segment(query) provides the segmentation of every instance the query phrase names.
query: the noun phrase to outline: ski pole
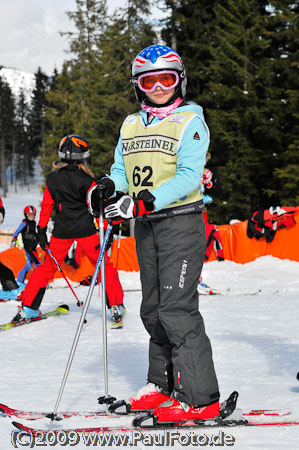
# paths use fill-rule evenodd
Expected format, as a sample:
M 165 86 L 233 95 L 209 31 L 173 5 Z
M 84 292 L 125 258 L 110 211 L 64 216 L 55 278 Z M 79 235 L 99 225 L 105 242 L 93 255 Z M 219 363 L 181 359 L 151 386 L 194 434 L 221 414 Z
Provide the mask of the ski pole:
M 50 426 L 51 429 L 53 422 L 56 418 L 59 405 L 65 386 L 70 369 L 77 346 L 84 322 L 94 288 L 98 275 L 99 269 L 102 263 L 106 248 L 112 228 L 112 224 L 109 223 L 105 234 L 103 244 L 101 247 L 100 252 L 95 268 L 93 276 L 91 281 L 86 299 L 84 303 L 84 307 L 81 316 L 74 339 L 68 360 L 60 388 L 56 403 L 53 412 L 50 416 L 51 419 Z
M 102 322 L 103 344 L 104 366 L 104 387 L 105 395 L 97 399 L 100 404 L 106 404 L 106 411 L 108 414 L 108 405 L 112 403 L 116 399 L 108 395 L 108 363 L 107 340 L 107 329 L 106 306 L 106 294 L 105 271 L 105 258 L 103 258 L 103 262 L 101 266 L 101 289 L 102 311 Z M 99 205 L 99 212 L 100 210 L 99 218 L 100 244 L 102 248 L 104 238 L 104 204 L 103 189 L 98 188 L 100 200 Z M 108 224 L 108 227 L 113 225 Z
M 82 307 L 82 303 L 78 298 L 71 285 L 63 271 L 58 262 L 54 256 L 50 248 L 47 245 L 46 250 L 47 252 L 50 256 L 54 262 L 60 272 L 67 283 L 69 287 L 74 295 L 77 301 L 77 306 Z

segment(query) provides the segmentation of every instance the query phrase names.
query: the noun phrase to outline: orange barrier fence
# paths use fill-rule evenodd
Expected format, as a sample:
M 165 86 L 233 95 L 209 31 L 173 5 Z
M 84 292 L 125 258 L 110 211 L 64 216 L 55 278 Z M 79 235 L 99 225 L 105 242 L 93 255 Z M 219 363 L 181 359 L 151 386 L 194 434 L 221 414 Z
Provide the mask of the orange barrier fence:
M 85 277 L 93 274 L 94 268 L 86 256 L 82 253 L 80 267 L 76 269 L 69 265 L 63 262 L 61 265 L 61 268 L 66 276 L 73 281 L 79 282 L 85 278 Z M 25 261 L 25 256 L 23 251 L 17 248 L 11 248 L 0 253 L 0 262 L 1 262 L 12 270 L 16 278 L 19 271 L 24 267 Z M 42 262 L 43 262 L 45 254 L 40 248 L 39 250 L 39 256 Z M 63 277 L 60 271 L 57 270 L 53 278 L 61 278 Z M 31 276 L 32 271 L 27 273 L 26 280 Z
M 239 222 L 232 225 L 221 225 L 217 226 L 221 237 L 224 251 L 224 258 L 239 263 L 246 263 L 254 260 L 259 257 L 267 255 L 271 255 L 278 258 L 299 261 L 299 225 L 298 214 L 296 214 L 295 219 L 298 223 L 293 227 L 277 230 L 273 242 L 267 243 L 265 237 L 258 240 L 255 238 L 249 239 L 246 234 L 247 226 L 247 220 L 243 222 Z M 209 261 L 217 259 L 214 250 L 209 259 Z
M 119 241 L 115 240 L 112 245 L 112 251 L 110 259 L 113 264 L 118 270 L 131 271 L 139 271 L 139 266 L 137 258 L 136 249 L 136 244 L 134 236 L 130 237 L 124 238 L 120 240 L 120 246 L 118 250 L 118 242 Z
M 271 243 L 267 243 L 265 237 L 258 240 L 254 238 L 251 239 L 247 237 L 247 220 L 230 225 L 221 225 L 217 226 L 220 234 L 224 252 L 224 258 L 238 263 L 246 263 L 252 261 L 261 256 L 270 255 L 283 259 L 287 259 L 299 261 L 299 212 L 295 216 L 296 223 L 293 227 L 277 230 L 274 238 Z M 117 241 L 113 242 L 111 260 L 115 266 L 118 260 L 117 268 L 120 270 L 131 271 L 138 271 L 139 269 L 136 253 L 136 246 L 134 237 L 121 239 L 120 244 L 119 253 L 117 259 Z M 217 260 L 215 252 L 213 249 L 208 261 Z
M 220 234 L 224 253 L 224 258 L 238 263 L 246 263 L 252 261 L 261 256 L 270 255 L 283 259 L 287 259 L 295 261 L 299 261 L 299 213 L 295 214 L 296 225 L 292 227 L 278 230 L 272 242 L 267 244 L 265 237 L 259 240 L 255 238 L 249 239 L 246 234 L 247 226 L 247 220 L 230 225 L 221 225 L 217 226 Z M 139 271 L 139 267 L 136 252 L 136 245 L 134 237 L 127 237 L 120 240 L 120 248 L 116 239 L 112 245 L 112 253 L 110 259 L 113 264 L 118 270 L 127 271 Z M 79 268 L 75 269 L 66 263 L 62 263 L 61 267 L 64 272 L 71 280 L 79 282 L 85 277 L 93 274 L 94 268 L 85 255 L 81 252 L 81 263 Z M 24 265 L 25 261 L 25 257 L 22 251 L 17 248 L 11 248 L 0 253 L 0 261 L 4 264 L 11 268 L 16 276 Z M 209 261 L 217 259 L 214 249 L 210 256 Z M 61 273 L 57 270 L 54 277 L 61 278 Z M 40 249 L 40 257 L 44 258 L 44 252 Z M 31 275 L 28 273 L 27 278 Z

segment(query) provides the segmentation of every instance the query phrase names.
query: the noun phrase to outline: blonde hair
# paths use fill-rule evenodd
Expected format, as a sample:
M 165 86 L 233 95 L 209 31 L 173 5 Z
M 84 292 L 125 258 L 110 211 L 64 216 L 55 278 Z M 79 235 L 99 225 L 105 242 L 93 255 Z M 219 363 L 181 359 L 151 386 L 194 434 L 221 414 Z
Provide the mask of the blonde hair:
M 82 162 L 75 163 L 79 169 L 85 172 L 85 173 L 93 178 L 94 178 L 94 175 L 90 168 Z M 57 171 L 60 169 L 69 165 L 69 163 L 60 161 L 55 161 L 57 162 L 52 162 L 52 169 L 53 171 Z

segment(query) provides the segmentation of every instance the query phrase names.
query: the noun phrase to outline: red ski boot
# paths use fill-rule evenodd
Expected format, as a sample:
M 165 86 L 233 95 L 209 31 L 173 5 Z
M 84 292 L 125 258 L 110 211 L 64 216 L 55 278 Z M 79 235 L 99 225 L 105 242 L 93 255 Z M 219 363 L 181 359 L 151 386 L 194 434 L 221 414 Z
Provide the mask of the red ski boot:
M 192 406 L 187 405 L 174 399 L 170 399 L 156 408 L 153 413 L 156 418 L 158 423 L 173 422 L 180 422 L 190 420 L 205 420 L 212 419 L 220 417 L 219 406 L 219 402 L 206 406 L 196 408 Z
M 131 406 L 130 410 L 133 412 L 153 410 L 162 403 L 169 399 L 171 397 L 162 393 L 161 390 L 152 383 L 149 383 L 146 387 L 142 388 L 135 396 L 129 399 L 129 403 Z
M 135 413 L 143 412 L 153 410 L 162 403 L 170 399 L 170 396 L 162 393 L 161 390 L 152 383 L 148 383 L 148 384 L 137 392 L 137 394 L 132 397 L 127 401 L 123 400 L 113 402 L 109 407 L 109 412 L 112 413 L 122 414 Z

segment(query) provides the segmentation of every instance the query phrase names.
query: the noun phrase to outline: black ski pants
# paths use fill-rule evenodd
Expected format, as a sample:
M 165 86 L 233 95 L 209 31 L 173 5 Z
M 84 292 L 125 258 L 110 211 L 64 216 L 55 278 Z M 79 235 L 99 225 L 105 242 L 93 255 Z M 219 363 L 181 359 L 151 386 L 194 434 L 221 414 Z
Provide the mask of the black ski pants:
M 135 236 L 142 288 L 141 318 L 150 336 L 148 381 L 157 385 L 177 399 L 193 406 L 202 406 L 216 402 L 219 397 L 219 390 L 213 362 L 210 342 L 205 332 L 204 321 L 198 309 L 198 297 L 197 288 L 203 264 L 206 244 L 205 226 L 201 212 L 149 221 L 143 220 L 136 220 L 135 227 Z
M 3 290 L 13 290 L 18 288 L 19 287 L 16 281 L 13 273 L 12 270 L 0 262 L 0 281 L 2 285 Z

